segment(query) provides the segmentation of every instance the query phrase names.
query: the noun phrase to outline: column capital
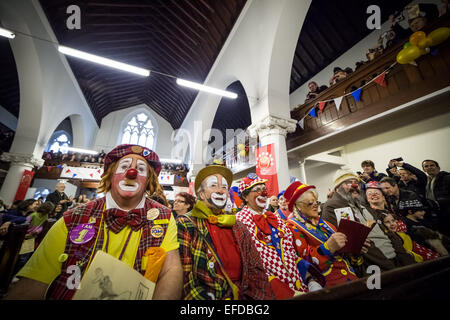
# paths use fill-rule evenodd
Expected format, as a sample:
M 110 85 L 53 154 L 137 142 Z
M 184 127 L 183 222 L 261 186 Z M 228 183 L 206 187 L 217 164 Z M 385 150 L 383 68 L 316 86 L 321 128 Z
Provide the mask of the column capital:
M 34 155 L 30 154 L 26 154 L 14 153 L 4 152 L 0 157 L 2 161 L 10 162 L 13 164 L 23 164 L 35 166 L 40 167 L 44 164 L 45 160 L 37 158 Z
M 248 127 L 249 134 L 252 136 L 258 135 L 262 140 L 265 136 L 277 134 L 285 137 L 289 133 L 295 132 L 297 124 L 297 121 L 293 119 L 283 118 L 276 116 L 271 115 L 267 115 L 267 116 L 257 123 L 253 124 Z

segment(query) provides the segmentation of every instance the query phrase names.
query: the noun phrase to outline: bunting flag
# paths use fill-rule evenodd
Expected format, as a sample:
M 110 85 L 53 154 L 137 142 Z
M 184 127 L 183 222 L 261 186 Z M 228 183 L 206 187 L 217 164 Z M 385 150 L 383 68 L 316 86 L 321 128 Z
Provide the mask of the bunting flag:
M 359 89 L 351 93 L 353 97 L 354 97 L 357 102 L 361 101 L 360 100 L 362 89 L 363 88 L 359 88 Z
M 71 170 L 69 169 L 67 169 L 66 172 L 67 173 L 71 172 Z
M 52 166 L 48 166 L 47 168 L 48 172 L 50 172 L 52 168 Z
M 59 165 L 56 167 L 60 170 L 63 168 L 61 167 L 63 166 Z
M 304 119 L 306 118 L 303 118 L 299 120 L 298 123 L 302 130 L 304 129 Z
M 319 102 L 319 111 L 322 112 L 326 104 L 326 101 L 322 101 L 324 102 Z
M 374 82 L 383 87 L 386 87 L 386 79 L 385 81 L 386 72 L 384 72 L 382 73 L 374 79 Z
M 316 117 L 315 108 L 314 106 L 308 114 L 312 116 L 312 117 Z
M 93 173 L 90 173 L 89 176 L 93 178 Z
M 341 104 L 343 99 L 343 96 L 337 98 L 336 99 L 335 97 L 334 102 L 338 111 L 340 111 Z
M 73 178 L 78 175 L 75 173 L 74 173 L 72 177 Z

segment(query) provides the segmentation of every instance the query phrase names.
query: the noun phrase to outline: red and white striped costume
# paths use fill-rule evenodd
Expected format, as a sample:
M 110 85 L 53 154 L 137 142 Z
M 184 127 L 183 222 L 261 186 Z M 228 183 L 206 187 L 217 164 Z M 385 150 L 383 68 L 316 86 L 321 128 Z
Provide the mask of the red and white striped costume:
M 241 221 L 248 229 L 251 235 L 256 248 L 259 253 L 264 265 L 265 271 L 268 278 L 276 277 L 281 281 L 289 286 L 293 290 L 304 292 L 308 291 L 306 286 L 303 283 L 299 274 L 296 263 L 298 258 L 293 243 L 293 236 L 290 230 L 282 219 L 277 214 L 278 227 L 284 235 L 283 236 L 282 246 L 284 259 L 284 263 L 277 253 L 275 248 L 267 245 L 257 238 L 258 229 L 253 219 L 253 215 L 257 215 L 260 214 L 246 206 L 236 214 L 237 220 Z

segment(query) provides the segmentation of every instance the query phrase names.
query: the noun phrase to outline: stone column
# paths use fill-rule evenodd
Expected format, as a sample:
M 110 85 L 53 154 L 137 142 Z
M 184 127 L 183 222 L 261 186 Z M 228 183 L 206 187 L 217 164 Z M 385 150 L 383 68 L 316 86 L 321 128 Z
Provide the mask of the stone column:
M 305 160 L 303 159 L 299 161 L 298 160 L 300 172 L 300 181 L 305 184 L 307 184 L 307 180 L 305 168 Z
M 287 155 L 286 138 L 287 134 L 295 131 L 297 123 L 296 120 L 278 117 L 278 116 L 269 115 L 257 123 L 251 125 L 248 129 L 251 136 L 255 136 L 257 134 L 260 140 L 261 146 L 269 145 L 273 143 L 275 148 L 275 159 L 277 167 L 277 174 L 279 191 L 285 189 L 289 184 L 290 180 Z
M 1 160 L 11 162 L 10 167 L 6 176 L 4 182 L 0 191 L 0 196 L 6 204 L 11 205 L 13 201 L 19 185 L 22 178 L 23 172 L 26 170 L 32 171 L 35 166 L 41 167 L 44 163 L 44 159 L 39 159 L 30 154 L 8 153 L 3 153 L 1 156 Z

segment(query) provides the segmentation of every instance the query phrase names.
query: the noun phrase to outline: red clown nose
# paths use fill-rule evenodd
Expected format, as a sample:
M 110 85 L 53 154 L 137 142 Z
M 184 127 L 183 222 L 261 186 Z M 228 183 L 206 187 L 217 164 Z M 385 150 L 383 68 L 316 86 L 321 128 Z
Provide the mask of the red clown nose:
M 138 174 L 137 170 L 133 168 L 131 168 L 127 170 L 126 174 L 126 178 L 131 179 L 136 179 L 136 178 Z

